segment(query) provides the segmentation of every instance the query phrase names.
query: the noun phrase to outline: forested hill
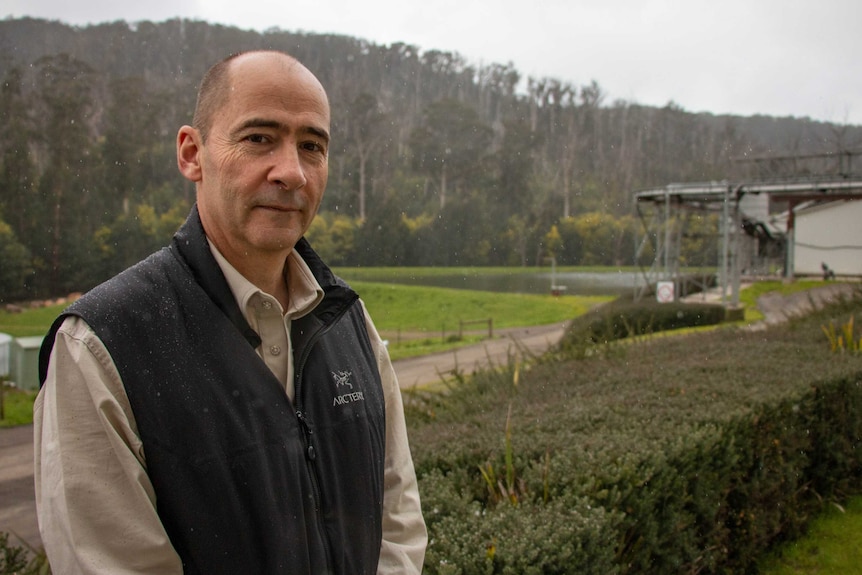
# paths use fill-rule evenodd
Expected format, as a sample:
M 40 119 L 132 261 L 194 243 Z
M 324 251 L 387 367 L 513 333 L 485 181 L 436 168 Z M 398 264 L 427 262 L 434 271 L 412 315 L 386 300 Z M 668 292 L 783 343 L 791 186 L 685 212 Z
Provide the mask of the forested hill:
M 194 190 L 175 172 L 174 139 L 177 127 L 190 121 L 198 81 L 208 66 L 231 52 L 256 48 L 276 48 L 295 55 L 318 76 L 330 95 L 334 120 L 329 185 L 320 217 L 309 235 L 334 264 L 373 265 L 534 264 L 553 252 L 561 263 L 631 263 L 631 192 L 672 182 L 729 179 L 754 166 L 733 159 L 753 155 L 847 150 L 862 143 L 862 127 L 826 124 L 805 119 L 692 114 L 672 103 L 659 109 L 610 98 L 597 79 L 582 79 L 574 68 L 570 78 L 525 78 L 510 64 L 475 64 L 457 54 L 406 44 L 378 45 L 358 38 L 271 30 L 261 33 L 197 21 L 121 22 L 82 27 L 35 19 L 0 20 L 0 248 L 6 254 L 0 274 L 0 300 L 85 289 L 163 243 L 186 211 Z

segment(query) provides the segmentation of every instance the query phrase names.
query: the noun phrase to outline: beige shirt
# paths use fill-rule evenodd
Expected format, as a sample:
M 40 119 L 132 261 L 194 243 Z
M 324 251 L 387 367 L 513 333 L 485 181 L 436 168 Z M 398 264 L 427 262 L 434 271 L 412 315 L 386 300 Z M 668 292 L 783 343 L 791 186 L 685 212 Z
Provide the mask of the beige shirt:
M 182 574 L 182 566 L 157 514 L 154 490 L 147 474 L 145 453 L 122 381 L 103 343 L 82 319 L 68 317 L 57 333 L 46 380 L 34 404 L 35 486 L 38 519 L 41 536 L 54 573 L 69 574 Z M 428 536 L 421 512 L 415 473 L 409 449 L 400 390 L 386 349 L 366 310 L 366 324 L 380 372 L 386 401 L 386 453 L 384 483 L 383 540 L 377 574 L 421 573 Z M 323 292 L 303 260 L 294 250 L 288 258 L 289 307 L 285 312 L 275 298 L 259 290 L 234 269 L 215 249 L 211 248 L 247 321 L 261 335 L 262 343 L 257 352 L 282 383 L 288 396 L 293 399 L 292 356 L 289 333 L 291 321 L 312 311 L 322 300 Z

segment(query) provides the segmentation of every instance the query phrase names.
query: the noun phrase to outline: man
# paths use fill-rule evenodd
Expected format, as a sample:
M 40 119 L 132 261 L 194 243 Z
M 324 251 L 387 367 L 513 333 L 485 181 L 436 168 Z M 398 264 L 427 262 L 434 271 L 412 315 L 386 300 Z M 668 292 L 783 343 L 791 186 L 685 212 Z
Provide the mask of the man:
M 178 130 L 177 151 L 179 171 L 196 185 L 197 204 L 169 246 L 85 295 L 56 321 L 43 346 L 40 363 L 43 385 L 34 407 L 37 510 L 44 545 L 55 573 L 206 573 L 303 574 L 420 573 L 427 539 L 405 427 L 400 394 L 388 355 L 358 296 L 330 272 L 302 237 L 317 212 L 327 180 L 330 112 L 325 90 L 311 72 L 285 53 L 257 51 L 233 56 L 214 66 L 202 80 L 193 123 Z

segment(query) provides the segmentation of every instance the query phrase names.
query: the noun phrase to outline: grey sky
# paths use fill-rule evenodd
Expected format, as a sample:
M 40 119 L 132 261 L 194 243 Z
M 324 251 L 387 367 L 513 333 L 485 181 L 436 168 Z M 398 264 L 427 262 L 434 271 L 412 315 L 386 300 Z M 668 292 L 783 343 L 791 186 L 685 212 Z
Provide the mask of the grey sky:
M 162 20 L 178 16 L 260 30 L 276 27 L 286 30 L 341 33 L 384 44 L 400 41 L 422 48 L 459 52 L 472 64 L 512 62 L 524 76 L 553 77 L 579 86 L 594 80 L 606 91 L 606 103 L 621 99 L 659 107 L 672 100 L 688 111 L 804 117 L 839 123 L 862 124 L 862 76 L 859 72 L 858 55 L 862 53 L 862 3 L 857 0 L 538 0 L 531 2 L 520 0 L 323 0 L 313 3 L 284 0 L 149 0 L 142 2 L 107 0 L 3 0 L 1 16 L 32 16 L 79 24 L 119 20 Z

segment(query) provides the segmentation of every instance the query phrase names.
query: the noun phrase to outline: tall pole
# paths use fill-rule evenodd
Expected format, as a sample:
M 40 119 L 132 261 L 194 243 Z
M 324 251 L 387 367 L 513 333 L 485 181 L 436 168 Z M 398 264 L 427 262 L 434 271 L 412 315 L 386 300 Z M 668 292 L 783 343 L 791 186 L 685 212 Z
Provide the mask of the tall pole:
M 732 297 L 731 302 L 734 308 L 740 304 L 741 260 L 740 254 L 741 248 L 740 244 L 741 234 L 741 212 L 739 206 L 739 200 L 738 195 L 734 205 L 733 221 L 732 278 Z
M 725 190 L 722 209 L 722 247 L 721 270 L 721 298 L 722 302 L 726 302 L 728 283 L 728 279 L 729 259 L 728 255 L 729 249 L 729 216 L 729 198 L 732 187 L 728 185 Z

